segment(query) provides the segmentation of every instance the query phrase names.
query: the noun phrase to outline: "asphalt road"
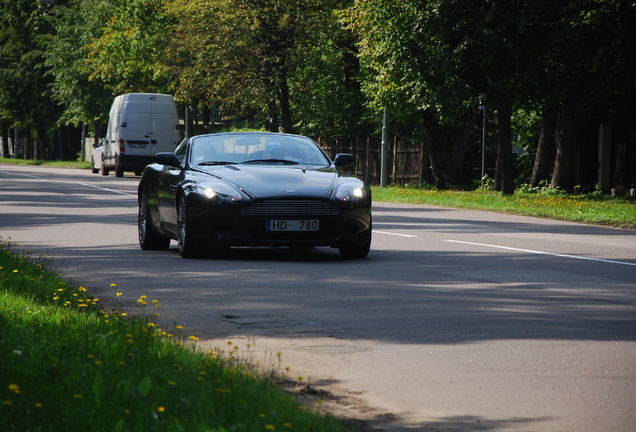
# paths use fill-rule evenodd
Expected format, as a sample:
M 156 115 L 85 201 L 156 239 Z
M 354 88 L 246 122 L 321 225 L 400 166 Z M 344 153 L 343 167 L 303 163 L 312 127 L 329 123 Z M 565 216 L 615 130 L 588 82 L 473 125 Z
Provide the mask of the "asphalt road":
M 78 170 L 0 165 L 0 237 L 17 243 L 19 249 L 52 255 L 56 268 L 88 288 L 96 297 L 132 311 L 142 312 L 136 301 L 142 294 L 159 301 L 161 326 L 185 325 L 185 334 L 198 336 L 201 346 L 226 346 L 227 339 L 244 354 L 267 367 L 288 367 L 289 373 L 316 388 L 349 397 L 351 410 L 363 417 L 378 417 L 384 430 L 517 431 L 636 431 L 636 232 L 539 219 L 432 207 L 374 203 L 374 240 L 367 260 L 342 260 L 336 250 L 234 249 L 223 259 L 181 260 L 174 244 L 168 252 L 144 252 L 138 247 L 136 229 L 136 177 L 105 177 Z M 112 283 L 124 294 L 117 300 Z

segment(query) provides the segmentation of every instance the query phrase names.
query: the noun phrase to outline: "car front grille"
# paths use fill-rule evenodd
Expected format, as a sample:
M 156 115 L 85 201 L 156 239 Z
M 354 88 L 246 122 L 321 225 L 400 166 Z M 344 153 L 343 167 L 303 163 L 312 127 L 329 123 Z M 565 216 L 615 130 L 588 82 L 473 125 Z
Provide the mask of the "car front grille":
M 340 209 L 332 203 L 327 201 L 313 200 L 265 200 L 252 203 L 241 209 L 241 216 L 291 217 L 296 216 L 302 217 L 317 216 L 336 216 L 340 215 Z

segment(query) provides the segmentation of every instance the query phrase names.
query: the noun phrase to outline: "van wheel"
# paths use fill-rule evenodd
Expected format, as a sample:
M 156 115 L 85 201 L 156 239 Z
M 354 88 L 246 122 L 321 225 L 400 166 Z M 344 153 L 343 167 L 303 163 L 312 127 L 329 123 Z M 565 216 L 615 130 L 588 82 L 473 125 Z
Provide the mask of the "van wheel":
M 115 176 L 118 177 L 123 177 L 124 174 L 124 170 L 122 166 L 120 165 L 118 157 L 116 160 L 115 171 Z
M 104 161 L 104 160 L 102 156 L 101 174 L 104 176 L 108 176 L 110 170 L 107 167 Z
M 97 174 L 99 171 L 99 169 L 95 167 L 94 159 L 92 157 L 91 160 L 91 169 L 93 174 Z
M 156 233 L 153 226 L 147 202 L 145 196 L 142 196 L 139 201 L 138 220 L 138 235 L 140 247 L 144 250 L 168 250 L 170 243 L 170 239 L 161 236 Z

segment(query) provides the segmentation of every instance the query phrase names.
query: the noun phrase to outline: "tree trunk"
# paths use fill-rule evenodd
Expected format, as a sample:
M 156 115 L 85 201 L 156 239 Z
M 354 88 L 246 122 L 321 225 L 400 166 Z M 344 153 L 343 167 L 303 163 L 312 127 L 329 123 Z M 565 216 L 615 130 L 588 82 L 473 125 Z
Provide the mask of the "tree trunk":
M 582 118 L 581 103 L 576 96 L 570 95 L 565 98 L 562 104 L 558 118 L 558 128 L 556 144 L 556 155 L 554 172 L 551 185 L 552 187 L 561 189 L 569 193 L 573 192 L 577 181 L 577 160 L 578 156 L 577 151 L 581 133 L 584 129 L 582 122 Z
M 40 124 L 37 128 L 37 133 L 38 139 L 35 145 L 34 153 L 34 158 L 37 158 L 39 160 L 46 160 L 48 155 L 48 142 L 47 131 L 45 126 Z
M 541 130 L 530 183 L 531 186 L 539 186 L 541 182 L 550 180 L 551 172 L 555 154 L 555 135 L 558 110 L 556 105 L 550 104 L 544 110 L 543 114 Z
M 289 92 L 289 87 L 286 75 L 281 80 L 279 87 L 279 103 L 281 110 L 282 123 L 283 131 L 286 133 L 294 133 L 290 107 Z
M 24 159 L 29 159 L 27 160 L 33 159 L 33 140 L 31 130 L 28 126 L 24 128 L 26 135 L 26 146 L 24 154 Z
M 441 163 L 438 156 L 439 150 L 439 143 L 437 134 L 435 129 L 437 124 L 436 120 L 430 109 L 425 109 L 423 113 L 423 123 L 424 135 L 427 145 L 435 187 L 439 190 L 445 190 L 447 187 L 446 182 Z
M 275 100 L 270 99 L 268 103 L 269 119 L 267 126 L 268 131 L 273 132 L 279 132 L 278 125 L 278 121 L 277 108 Z
M 10 157 L 9 148 L 9 130 L 8 126 L 6 122 L 2 122 L 2 145 L 3 155 L 6 159 Z
M 512 105 L 508 101 L 499 105 L 498 112 L 498 119 L 499 129 L 498 138 L 497 177 L 500 181 L 500 189 L 503 195 L 513 195 L 515 187 L 514 184 L 514 179 L 512 151 L 511 128 Z
M 470 136 L 478 114 L 477 111 L 470 111 L 461 115 L 457 126 L 453 143 L 453 151 L 452 160 L 447 178 L 448 184 L 456 184 L 459 182 L 461 172 L 470 141 Z

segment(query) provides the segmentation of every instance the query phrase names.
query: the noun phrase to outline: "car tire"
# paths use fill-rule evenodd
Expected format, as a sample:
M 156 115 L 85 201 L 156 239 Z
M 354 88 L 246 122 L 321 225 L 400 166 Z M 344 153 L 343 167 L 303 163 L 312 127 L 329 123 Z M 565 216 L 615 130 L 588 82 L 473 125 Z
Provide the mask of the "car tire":
M 189 211 L 186 202 L 184 195 L 180 195 L 177 207 L 177 242 L 180 255 L 184 258 L 194 258 L 201 255 L 201 249 L 194 236 L 192 231 Z
M 170 239 L 159 235 L 155 232 L 150 215 L 148 204 L 144 196 L 142 196 L 139 201 L 138 222 L 138 233 L 139 243 L 142 250 L 168 250 L 170 243 Z
M 99 169 L 95 167 L 94 159 L 92 157 L 91 160 L 91 169 L 93 174 L 97 174 L 99 171 Z
M 363 258 L 367 257 L 370 251 L 371 239 L 370 237 L 369 240 L 363 244 L 356 244 L 341 246 L 339 248 L 340 255 L 344 258 L 350 259 Z

